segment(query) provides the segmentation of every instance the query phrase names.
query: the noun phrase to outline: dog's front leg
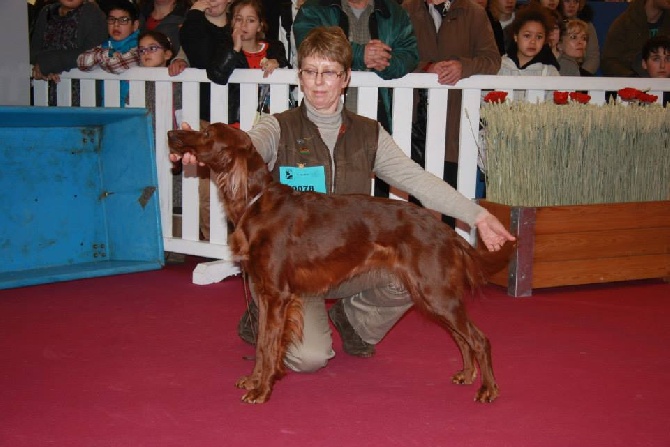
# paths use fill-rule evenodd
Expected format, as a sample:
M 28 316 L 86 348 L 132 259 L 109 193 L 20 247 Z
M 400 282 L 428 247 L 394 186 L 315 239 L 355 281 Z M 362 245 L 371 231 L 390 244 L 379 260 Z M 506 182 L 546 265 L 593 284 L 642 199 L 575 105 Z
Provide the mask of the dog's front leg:
M 237 381 L 236 386 L 248 390 L 241 399 L 246 403 L 265 403 L 270 397 L 274 382 L 284 374 L 282 352 L 281 346 L 287 307 L 278 296 L 263 295 L 259 294 L 258 298 L 259 316 L 259 322 L 256 349 L 256 360 L 252 374 L 241 378 Z

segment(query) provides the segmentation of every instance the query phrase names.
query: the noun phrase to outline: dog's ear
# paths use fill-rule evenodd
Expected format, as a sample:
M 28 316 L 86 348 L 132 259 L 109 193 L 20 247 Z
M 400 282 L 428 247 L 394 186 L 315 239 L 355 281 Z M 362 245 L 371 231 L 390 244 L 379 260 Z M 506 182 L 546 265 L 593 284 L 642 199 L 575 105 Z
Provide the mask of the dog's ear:
M 224 188 L 225 192 L 234 197 L 244 193 L 247 191 L 247 180 L 248 174 L 247 159 L 239 148 L 229 148 L 226 154 L 230 158 L 223 175 L 225 177 Z

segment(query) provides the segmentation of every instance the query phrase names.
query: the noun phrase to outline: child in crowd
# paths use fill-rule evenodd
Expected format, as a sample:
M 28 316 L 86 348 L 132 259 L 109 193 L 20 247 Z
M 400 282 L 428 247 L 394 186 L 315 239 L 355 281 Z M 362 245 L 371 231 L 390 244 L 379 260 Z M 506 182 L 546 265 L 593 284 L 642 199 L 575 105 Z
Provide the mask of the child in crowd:
M 565 26 L 566 30 L 563 34 L 559 45 L 560 55 L 558 59 L 560 67 L 559 72 L 561 76 L 593 76 L 590 72 L 581 68 L 585 55 L 589 37 L 588 28 L 588 24 L 580 19 L 569 19 Z
M 197 0 L 187 13 L 180 31 L 182 46 L 190 67 L 201 69 L 207 69 L 210 65 L 218 48 L 228 48 L 233 46 L 227 12 L 230 0 Z M 200 83 L 200 109 L 201 127 L 207 124 L 210 120 L 210 83 Z
M 145 30 L 138 37 L 138 52 L 140 59 L 140 65 L 144 67 L 166 67 L 173 56 L 172 46 L 170 41 L 164 33 L 153 30 Z
M 596 30 L 592 22 L 593 16 L 593 11 L 591 7 L 586 4 L 586 0 L 561 0 L 559 8 L 563 15 L 564 19 L 568 20 L 577 18 L 582 20 L 587 23 L 588 35 L 587 44 L 584 57 L 581 66 L 582 70 L 587 71 L 592 75 L 597 72 L 600 64 L 600 52 L 598 39 Z
M 173 67 L 170 63 L 174 55 L 171 43 L 167 35 L 159 31 L 153 30 L 146 30 L 141 32 L 138 38 L 138 51 L 140 58 L 140 65 L 143 67 L 155 68 L 160 67 Z M 178 128 L 179 117 L 182 101 L 182 94 L 181 83 L 172 83 L 173 99 L 172 128 Z M 181 162 L 173 164 L 172 170 L 173 178 L 173 198 L 175 207 L 181 207 L 181 179 L 180 175 L 182 170 Z M 147 82 L 145 90 L 146 106 L 151 113 L 154 129 L 155 127 L 156 108 L 155 99 L 155 82 Z M 171 252 L 166 252 L 166 263 L 181 263 L 184 259 L 184 255 Z M 169 75 L 175 75 L 180 73 L 173 74 L 168 70 Z
M 153 30 L 164 33 L 170 40 L 175 56 L 180 51 L 180 30 L 185 16 L 191 5 L 192 0 L 141 0 L 135 2 L 139 4 L 140 31 Z
M 504 50 L 508 47 L 512 39 L 509 27 L 515 18 L 516 10 L 516 0 L 489 0 L 488 5 L 488 9 L 492 15 L 500 24 L 503 30 Z
M 642 48 L 642 66 L 651 78 L 670 78 L 670 37 L 665 35 L 658 35 L 649 39 Z M 665 107 L 670 103 L 670 92 L 666 91 L 663 94 L 662 102 Z
M 215 55 L 215 59 L 207 70 L 208 76 L 214 82 L 225 85 L 235 68 L 252 69 L 262 69 L 265 78 L 277 68 L 289 67 L 284 46 L 278 41 L 264 39 L 267 26 L 263 13 L 263 8 L 260 0 L 237 0 L 231 5 L 232 29 L 232 36 L 233 44 L 231 48 L 221 47 L 222 51 Z M 263 85 L 259 95 L 259 113 L 267 112 L 269 97 L 269 86 Z M 239 102 L 236 106 L 238 111 L 237 119 L 239 122 Z
M 168 37 L 164 33 L 153 30 L 146 30 L 141 32 L 138 38 L 138 52 L 140 59 L 140 65 L 143 67 L 168 67 L 174 55 L 171 43 Z M 176 115 L 181 107 L 181 84 L 177 83 L 173 83 L 173 115 L 175 115 L 173 122 L 173 128 L 178 128 Z M 155 83 L 151 82 L 146 84 L 146 100 L 147 108 L 153 113 L 155 110 Z M 173 74 L 169 72 L 171 76 L 178 75 L 179 73 Z
M 649 39 L 645 44 L 642 50 L 642 66 L 651 78 L 670 78 L 670 36 L 658 35 Z
M 78 68 L 83 71 L 90 71 L 98 66 L 107 72 L 118 74 L 134 66 L 139 65 L 139 55 L 137 51 L 139 21 L 137 11 L 133 3 L 128 0 L 114 0 L 108 4 L 107 22 L 108 38 L 103 44 L 84 52 L 78 56 L 77 61 Z M 129 84 L 126 80 L 120 83 L 120 106 L 124 107 L 128 104 L 129 96 Z
M 511 27 L 513 39 L 502 59 L 499 75 L 552 76 L 558 76 L 559 65 L 552 51 L 546 43 L 550 24 L 550 20 L 546 12 L 540 8 L 529 6 L 518 11 Z
M 58 0 L 43 7 L 40 11 L 34 27 L 30 44 L 30 62 L 33 66 L 32 73 L 33 78 L 37 80 L 48 80 L 56 83 L 60 81 L 60 73 L 77 67 L 77 57 L 84 51 L 101 44 L 106 38 L 105 15 L 95 3 L 91 3 L 84 0 Z M 50 88 L 49 95 L 49 104 L 56 105 L 56 88 Z M 78 98 L 77 85 L 73 82 L 75 105 Z

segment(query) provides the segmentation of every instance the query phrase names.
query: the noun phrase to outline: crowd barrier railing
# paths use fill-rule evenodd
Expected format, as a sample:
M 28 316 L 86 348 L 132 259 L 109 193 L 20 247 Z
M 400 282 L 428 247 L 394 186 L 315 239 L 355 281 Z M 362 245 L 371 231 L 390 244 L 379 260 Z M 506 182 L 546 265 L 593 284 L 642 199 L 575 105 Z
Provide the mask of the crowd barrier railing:
M 60 83 L 56 85 L 56 104 L 50 104 L 49 85 L 44 81 L 33 81 L 33 106 L 80 107 L 120 107 L 121 82 L 128 81 L 130 94 L 128 107 L 146 107 L 155 112 L 154 126 L 161 220 L 165 250 L 221 260 L 199 265 L 194 274 L 193 281 L 200 284 L 215 282 L 238 271 L 230 256 L 227 244 L 227 227 L 223 210 L 216 193 L 210 196 L 210 237 L 208 241 L 199 240 L 199 223 L 198 179 L 193 166 L 185 167 L 182 178 L 180 231 L 175 231 L 173 184 L 167 144 L 167 131 L 174 127 L 175 99 L 173 84 L 181 85 L 181 109 L 177 117 L 198 129 L 200 120 L 200 87 L 202 83 L 210 83 L 210 115 L 212 122 L 228 122 L 228 87 L 209 82 L 204 70 L 188 69 L 178 76 L 170 77 L 164 68 L 133 68 L 119 75 L 110 74 L 100 70 L 85 72 L 74 70 L 62 74 Z M 462 91 L 462 99 L 459 144 L 458 190 L 470 199 L 475 197 L 479 120 L 483 94 L 492 90 L 513 92 L 524 91 L 524 101 L 542 102 L 550 91 L 587 91 L 592 97 L 591 103 L 604 104 L 607 92 L 630 87 L 658 95 L 660 102 L 664 92 L 670 91 L 670 82 L 666 79 L 585 77 L 528 77 L 474 76 L 460 81 L 455 86 L 439 85 L 435 74 L 410 74 L 400 79 L 383 80 L 371 72 L 354 72 L 349 86 L 358 88 L 358 114 L 376 119 L 379 89 L 388 88 L 393 90 L 392 136 L 406 154 L 410 155 L 412 114 L 416 89 L 427 89 L 428 105 L 425 153 L 425 169 L 442 178 L 444 166 L 444 147 L 449 95 L 454 89 Z M 261 70 L 235 70 L 228 82 L 240 84 L 240 127 L 245 130 L 252 127 L 257 113 L 259 84 L 270 84 L 270 114 L 288 109 L 290 98 L 301 101 L 296 70 L 280 69 L 263 79 Z M 471 242 L 475 240 L 474 232 L 460 222 L 457 231 Z M 154 83 L 155 98 L 146 97 L 146 83 Z M 392 197 L 402 199 L 407 197 L 402 191 L 392 191 Z M 72 88 L 74 79 L 79 81 L 78 90 Z

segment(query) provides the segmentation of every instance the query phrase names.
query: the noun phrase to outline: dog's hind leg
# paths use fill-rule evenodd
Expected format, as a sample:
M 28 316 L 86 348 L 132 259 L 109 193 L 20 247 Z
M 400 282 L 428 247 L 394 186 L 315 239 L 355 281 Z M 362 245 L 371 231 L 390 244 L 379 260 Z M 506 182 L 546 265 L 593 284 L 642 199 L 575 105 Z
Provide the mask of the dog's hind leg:
M 449 326 L 448 328 L 461 353 L 463 362 L 463 368 L 452 376 L 452 382 L 456 384 L 465 384 L 469 385 L 473 383 L 477 375 L 476 361 L 477 362 L 474 351 L 470 347 L 470 346 L 460 334 L 454 331 Z
M 476 375 L 475 360 L 478 364 L 481 374 L 482 384 L 475 397 L 476 402 L 492 402 L 498 396 L 499 392 L 495 379 L 492 366 L 491 351 L 490 343 L 486 336 L 470 321 L 466 313 L 464 305 L 459 299 L 451 299 L 446 302 L 444 300 L 438 301 L 439 305 L 428 297 L 426 304 L 427 310 L 451 332 L 453 337 L 462 353 L 464 365 L 463 370 L 455 374 L 452 379 L 456 383 L 472 383 Z

